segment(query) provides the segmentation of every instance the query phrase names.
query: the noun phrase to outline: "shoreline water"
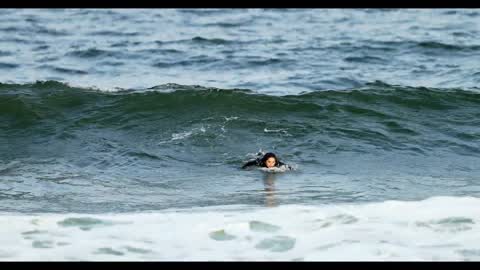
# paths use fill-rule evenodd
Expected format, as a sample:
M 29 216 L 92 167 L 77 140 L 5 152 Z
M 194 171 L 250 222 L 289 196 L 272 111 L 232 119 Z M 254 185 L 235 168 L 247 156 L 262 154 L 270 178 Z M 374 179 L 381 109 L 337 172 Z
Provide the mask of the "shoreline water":
M 75 261 L 80 260 L 109 261 L 137 260 L 142 261 L 265 261 L 412 261 L 461 261 L 478 260 L 478 244 L 479 217 L 477 207 L 479 199 L 471 197 L 434 197 L 419 201 L 387 201 L 378 203 L 329 205 L 321 206 L 299 205 L 284 205 L 268 208 L 239 205 L 227 207 L 210 207 L 187 209 L 173 209 L 157 212 L 111 214 L 60 214 L 14 215 L 2 213 L 0 219 L 9 222 L 1 222 L 0 230 L 7 230 L 0 246 L 0 255 L 3 260 Z

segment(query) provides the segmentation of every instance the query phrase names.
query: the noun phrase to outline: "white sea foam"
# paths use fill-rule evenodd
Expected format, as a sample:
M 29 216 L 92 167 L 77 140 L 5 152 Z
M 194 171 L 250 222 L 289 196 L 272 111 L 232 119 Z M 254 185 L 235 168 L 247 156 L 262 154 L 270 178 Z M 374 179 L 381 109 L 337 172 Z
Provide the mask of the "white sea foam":
M 236 120 L 240 118 L 236 116 L 231 116 L 233 117 L 224 117 L 227 122 L 232 120 Z
M 287 136 L 291 136 L 286 129 L 270 129 L 264 128 L 264 132 L 267 133 L 282 133 L 286 135 Z
M 296 260 L 315 261 L 346 260 L 377 261 L 400 260 L 480 260 L 480 224 L 479 198 L 467 197 L 433 197 L 422 201 L 388 201 L 375 203 L 310 206 L 300 205 L 283 205 L 271 208 L 253 208 L 243 205 L 199 208 L 185 210 L 173 209 L 158 212 L 114 214 L 54 214 L 22 215 L 7 213 L 0 214 L 0 260 L 90 260 L 94 261 L 111 260 L 271 260 Z
M 174 133 L 172 135 L 172 139 L 171 139 L 172 141 L 177 140 L 183 139 L 188 137 L 192 135 L 192 131 L 186 131 L 188 132 Z
M 298 166 L 297 165 L 293 166 L 286 165 L 282 165 L 278 167 L 273 167 L 269 168 L 265 167 L 259 167 L 259 171 L 260 170 L 271 173 L 277 173 L 284 172 L 292 170 L 296 170 Z
M 162 144 L 167 143 L 173 141 L 182 140 L 190 137 L 193 135 L 201 134 L 206 132 L 206 128 L 203 126 L 199 127 L 201 128 L 194 128 L 191 130 L 178 133 L 172 133 L 171 136 L 172 138 L 169 140 L 163 141 L 161 141 L 157 144 Z

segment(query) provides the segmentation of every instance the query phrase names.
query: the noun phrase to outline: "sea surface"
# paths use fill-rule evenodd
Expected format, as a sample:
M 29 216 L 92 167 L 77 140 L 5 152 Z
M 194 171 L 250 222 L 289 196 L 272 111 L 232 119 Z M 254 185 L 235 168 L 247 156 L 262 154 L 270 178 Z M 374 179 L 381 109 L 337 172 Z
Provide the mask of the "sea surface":
M 0 261 L 109 261 L 114 260 L 165 261 L 480 261 L 480 54 L 480 10 L 474 9 L 0 9 Z M 280 174 L 239 168 L 260 151 L 276 153 L 282 161 L 296 168 Z

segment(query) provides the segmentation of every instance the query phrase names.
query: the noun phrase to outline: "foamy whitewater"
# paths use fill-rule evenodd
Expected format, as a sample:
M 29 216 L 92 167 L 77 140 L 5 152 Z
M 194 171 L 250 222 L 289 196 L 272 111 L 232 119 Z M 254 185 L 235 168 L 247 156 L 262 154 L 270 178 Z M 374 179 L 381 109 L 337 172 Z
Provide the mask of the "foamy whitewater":
M 480 261 L 480 90 L 480 10 L 472 9 L 0 9 L 0 261 L 270 261 Z M 260 151 L 273 152 L 294 170 L 240 167 Z
M 97 261 L 110 260 L 253 261 L 273 260 L 278 261 L 350 261 L 354 260 L 393 261 L 414 260 L 418 261 L 453 260 L 478 260 L 480 256 L 478 244 L 480 240 L 480 213 L 478 209 L 480 198 L 434 197 L 426 200 L 410 202 L 400 201 L 388 201 L 377 203 L 325 205 L 326 206 L 285 205 L 274 208 L 254 208 L 237 205 L 222 208 L 210 207 L 142 213 L 89 215 L 79 214 L 0 215 L 2 241 L 0 245 L 0 257 L 4 260 L 70 260 L 74 261 L 93 260 Z

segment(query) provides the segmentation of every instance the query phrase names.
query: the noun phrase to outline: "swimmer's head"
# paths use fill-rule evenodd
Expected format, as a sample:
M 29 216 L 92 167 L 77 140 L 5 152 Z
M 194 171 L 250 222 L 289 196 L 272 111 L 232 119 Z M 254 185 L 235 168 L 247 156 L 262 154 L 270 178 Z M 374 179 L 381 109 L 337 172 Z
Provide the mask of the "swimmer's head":
M 261 161 L 261 166 L 264 167 L 271 168 L 276 166 L 278 162 L 278 160 L 274 153 L 266 153 L 263 157 Z

